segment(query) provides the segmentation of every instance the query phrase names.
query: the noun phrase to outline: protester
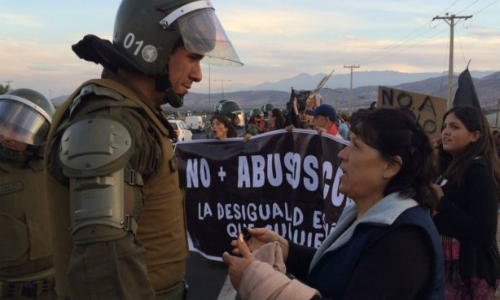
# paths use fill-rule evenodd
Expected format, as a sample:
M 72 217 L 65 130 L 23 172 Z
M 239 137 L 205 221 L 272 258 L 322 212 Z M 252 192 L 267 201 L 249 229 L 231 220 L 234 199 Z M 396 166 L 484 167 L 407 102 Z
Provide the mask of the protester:
M 275 109 L 275 106 L 273 104 L 269 103 L 267 104 L 266 104 L 261 107 L 261 111 L 263 112 L 265 120 L 266 119 L 269 117 L 270 112 L 274 109 Z
M 164 115 L 161 105 L 168 104 L 177 108 L 183 106 L 183 98 L 194 83 L 202 80 L 200 61 L 204 58 L 210 65 L 218 62 L 242 65 L 223 29 L 210 2 L 185 0 L 172 1 L 156 0 L 144 1 L 122 0 L 116 16 L 112 42 L 88 34 L 72 50 L 81 58 L 104 66 L 102 78 L 86 81 L 63 103 L 55 117 L 48 141 L 46 164 L 50 179 L 51 217 L 54 229 L 56 282 L 58 296 L 62 299 L 102 299 L 143 300 L 162 299 L 177 300 L 186 299 L 187 289 L 184 279 L 188 254 L 184 201 L 179 185 L 178 167 L 170 139 L 177 135 Z
M 339 134 L 344 140 L 349 140 L 349 130 L 348 125 L 349 119 L 347 115 L 346 114 L 342 114 L 340 120 L 340 124 L 338 128 Z
M 286 128 L 287 130 L 291 131 L 293 128 L 312 129 L 312 117 L 307 115 L 306 112 L 307 108 L 306 110 L 307 103 L 298 103 L 298 99 L 295 97 L 293 101 L 292 109 L 290 115 L 290 121 L 291 125 Z
M 221 115 L 216 115 L 218 116 L 213 116 L 211 120 L 211 128 L 213 133 L 213 137 L 220 140 L 224 140 L 224 139 L 236 137 L 237 135 L 236 129 L 235 129 L 233 124 L 230 119 L 225 116 Z
M 220 100 L 215 107 L 214 112 L 214 116 L 222 115 L 230 119 L 232 124 L 236 129 L 241 123 L 244 118 L 244 114 L 243 110 L 239 104 L 233 101 L 225 100 Z M 208 130 L 206 136 L 209 139 L 214 138 L 214 134 L 212 130 Z
M 440 150 L 442 154 L 441 164 L 443 172 L 438 184 L 434 186 L 440 198 L 434 218 L 435 224 L 441 236 L 444 249 L 446 277 L 446 299 L 491 299 L 496 289 L 500 275 L 500 258 L 496 241 L 497 225 L 497 211 L 499 196 L 500 168 L 493 136 L 490 132 L 488 123 L 482 112 L 476 108 L 468 106 L 453 108 L 445 114 L 442 129 Z
M 274 107 L 269 114 L 268 119 L 269 130 L 273 130 L 284 129 L 285 127 L 285 119 L 280 109 L 275 108 Z
M 247 246 L 242 235 L 232 243 L 234 253 L 243 257 L 232 256 L 225 252 L 222 257 L 229 267 L 229 275 L 233 285 L 244 299 L 321 299 L 427 299 L 444 299 L 444 276 L 443 255 L 438 233 L 431 219 L 429 209 L 436 204 L 437 196 L 432 187 L 431 179 L 434 175 L 432 147 L 425 132 L 412 115 L 396 109 L 379 109 L 381 110 L 357 112 L 350 121 L 351 143 L 339 153 L 340 167 L 344 172 L 338 190 L 356 203 L 345 208 L 336 226 L 317 251 L 291 243 L 268 229 L 251 229 Z M 306 284 L 290 278 L 277 270 L 284 271 L 283 261 L 286 261 L 286 270 Z
M 338 136 L 338 131 L 337 127 L 335 123 L 337 121 L 337 117 L 335 109 L 331 105 L 325 104 L 321 104 L 314 110 L 307 110 L 306 113 L 314 117 L 313 122 L 314 127 L 317 131 L 322 132 L 329 134 L 333 136 Z
M 30 89 L 15 89 L 0 96 L 0 299 L 53 299 L 54 278 L 53 261 L 53 251 L 51 241 L 49 202 L 45 187 L 39 184 L 44 181 L 43 150 L 55 110 L 51 102 L 40 93 Z

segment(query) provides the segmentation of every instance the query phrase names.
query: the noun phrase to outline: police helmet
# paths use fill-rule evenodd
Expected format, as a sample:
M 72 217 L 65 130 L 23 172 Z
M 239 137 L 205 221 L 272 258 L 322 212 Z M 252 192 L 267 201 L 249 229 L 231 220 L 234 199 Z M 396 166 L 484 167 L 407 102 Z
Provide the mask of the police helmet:
M 45 143 L 55 109 L 52 103 L 44 96 L 39 92 L 29 89 L 22 88 L 13 90 L 0 96 L 0 136 L 9 137 L 19 142 L 35 146 L 39 146 Z
M 253 109 L 251 113 L 251 118 L 264 118 L 264 114 L 262 110 L 260 109 Z

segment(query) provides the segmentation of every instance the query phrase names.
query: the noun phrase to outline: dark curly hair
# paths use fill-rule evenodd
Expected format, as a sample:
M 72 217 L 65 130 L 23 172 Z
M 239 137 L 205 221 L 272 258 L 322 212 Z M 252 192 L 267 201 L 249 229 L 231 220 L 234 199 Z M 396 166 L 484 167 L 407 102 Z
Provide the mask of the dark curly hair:
M 403 109 L 384 108 L 372 110 L 361 110 L 353 114 L 349 122 L 351 131 L 366 144 L 377 150 L 384 159 L 394 161 L 396 156 L 401 156 L 402 164 L 400 170 L 390 181 L 384 191 L 384 196 L 397 192 L 405 196 L 411 197 L 421 205 L 431 208 L 435 207 L 438 201 L 437 194 L 431 185 L 436 173 L 434 164 L 433 151 L 430 141 L 424 130 L 410 111 Z
M 271 112 L 272 116 L 276 119 L 274 128 L 272 128 L 273 130 L 278 129 L 283 129 L 286 127 L 285 124 L 285 119 L 280 109 L 276 108 L 275 108 L 271 110 Z

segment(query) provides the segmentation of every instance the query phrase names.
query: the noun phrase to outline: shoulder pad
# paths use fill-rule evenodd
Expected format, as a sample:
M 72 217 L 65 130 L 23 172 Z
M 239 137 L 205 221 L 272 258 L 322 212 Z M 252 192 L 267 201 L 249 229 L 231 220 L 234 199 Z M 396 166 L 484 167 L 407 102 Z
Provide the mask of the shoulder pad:
M 82 101 L 85 97 L 92 94 L 98 96 L 104 96 L 113 100 L 119 101 L 123 101 L 126 99 L 122 95 L 115 91 L 111 89 L 93 84 L 90 84 L 85 86 L 80 89 L 80 93 L 75 97 L 70 106 L 70 115 L 74 110 Z
M 97 115 L 86 115 L 85 117 L 69 125 L 63 133 L 59 155 L 60 160 L 63 166 L 63 171 L 66 176 L 71 177 L 90 177 L 107 175 L 117 171 L 124 167 L 132 154 L 132 150 L 135 143 L 129 127 L 118 119 L 111 116 Z

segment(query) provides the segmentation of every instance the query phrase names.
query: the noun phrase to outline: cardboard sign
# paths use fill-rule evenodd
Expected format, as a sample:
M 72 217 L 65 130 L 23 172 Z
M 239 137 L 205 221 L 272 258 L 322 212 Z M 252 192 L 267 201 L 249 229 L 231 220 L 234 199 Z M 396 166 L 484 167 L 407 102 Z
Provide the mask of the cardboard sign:
M 443 118 L 444 115 L 447 110 L 447 100 L 442 98 L 411 92 L 383 86 L 379 86 L 378 100 L 377 107 L 379 108 L 396 107 L 394 108 L 404 107 L 410 109 L 426 132 L 431 138 L 439 136 L 441 131 Z

